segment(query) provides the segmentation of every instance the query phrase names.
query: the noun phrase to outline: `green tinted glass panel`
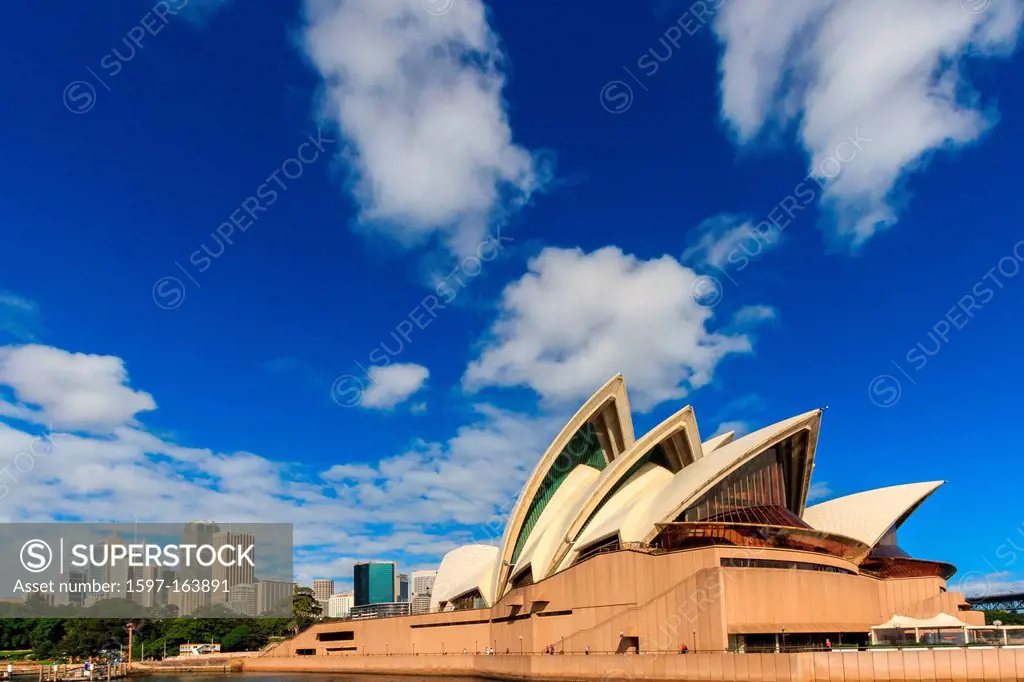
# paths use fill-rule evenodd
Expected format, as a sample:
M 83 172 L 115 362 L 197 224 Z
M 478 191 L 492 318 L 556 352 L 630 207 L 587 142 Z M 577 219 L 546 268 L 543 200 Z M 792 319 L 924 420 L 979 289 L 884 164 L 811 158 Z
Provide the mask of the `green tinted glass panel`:
M 670 471 L 672 469 L 667 456 L 661 444 L 658 444 L 635 462 L 604 496 L 583 525 L 577 537 L 581 535 L 591 521 L 608 501 L 643 467 L 650 462 Z
M 512 556 L 512 564 L 516 562 L 525 543 L 548 503 L 573 469 L 580 465 L 586 465 L 601 471 L 608 465 L 593 424 L 587 423 L 573 436 L 551 466 L 540 485 L 528 509 L 525 520 L 516 541 Z
M 370 604 L 395 602 L 394 583 L 394 564 L 388 563 L 369 563 L 367 564 L 357 564 L 354 568 L 353 582 L 354 594 L 354 605 L 359 606 Z

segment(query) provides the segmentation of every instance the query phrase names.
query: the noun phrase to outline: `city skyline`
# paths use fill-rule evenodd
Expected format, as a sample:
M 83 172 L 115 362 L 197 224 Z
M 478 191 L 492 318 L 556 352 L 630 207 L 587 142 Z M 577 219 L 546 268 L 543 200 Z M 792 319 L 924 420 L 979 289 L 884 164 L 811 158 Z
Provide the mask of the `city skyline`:
M 19 104 L 0 111 L 0 144 L 9 168 L 0 263 L 0 522 L 217 519 L 294 524 L 293 581 L 331 576 L 346 590 L 354 562 L 393 559 L 406 571 L 437 566 L 450 549 L 468 544 L 493 544 L 535 462 L 579 404 L 617 372 L 628 380 L 637 431 L 647 432 L 686 403 L 698 410 L 702 440 L 822 408 L 829 459 L 816 468 L 808 495 L 815 503 L 900 481 L 949 481 L 900 537 L 908 553 L 949 557 L 968 591 L 1022 587 L 1021 522 L 1011 514 L 978 526 L 959 506 L 977 492 L 978 476 L 963 467 L 968 449 L 1010 481 L 1024 477 L 1024 462 L 1014 456 L 1016 401 L 1024 370 L 1012 341 L 1024 322 L 1024 241 L 1014 183 L 1024 132 L 1021 2 L 805 2 L 787 12 L 767 12 L 748 0 L 676 6 L 660 1 L 587 3 L 408 0 L 366 3 L 295 0 L 266 4 L 204 0 L 155 25 L 148 4 L 39 1 L 12 6 L 0 39 L 18 58 L 0 66 Z

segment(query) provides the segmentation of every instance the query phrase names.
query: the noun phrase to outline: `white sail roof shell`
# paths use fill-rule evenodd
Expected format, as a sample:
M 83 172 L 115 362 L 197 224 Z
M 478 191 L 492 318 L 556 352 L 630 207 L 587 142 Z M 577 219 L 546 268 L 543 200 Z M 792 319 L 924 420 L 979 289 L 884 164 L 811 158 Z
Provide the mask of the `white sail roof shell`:
M 431 596 L 431 611 L 437 611 L 441 602 L 448 602 L 475 589 L 479 590 L 482 597 L 490 605 L 494 600 L 492 589 L 499 548 L 493 545 L 471 544 L 459 547 L 448 552 L 443 558 L 434 581 Z
M 578 553 L 592 543 L 618 532 L 620 543 L 651 541 L 657 532 L 656 524 L 673 521 L 688 505 L 744 463 L 773 446 L 799 429 L 816 427 L 821 411 L 813 411 L 777 423 L 722 445 L 684 468 L 674 475 L 659 467 L 660 472 L 648 471 L 642 483 L 635 478 L 616 493 L 573 544 L 572 553 Z
M 516 564 L 516 577 L 528 564 L 531 568 L 533 581 L 538 582 L 547 576 L 547 569 L 557 548 L 582 501 L 590 495 L 602 473 L 592 467 L 583 465 L 577 467 L 570 472 L 538 519 L 536 526 L 526 542 Z
M 893 486 L 866 491 L 827 501 L 807 508 L 803 516 L 804 521 L 816 529 L 849 537 L 874 547 L 888 531 L 904 519 L 945 481 L 933 481 Z

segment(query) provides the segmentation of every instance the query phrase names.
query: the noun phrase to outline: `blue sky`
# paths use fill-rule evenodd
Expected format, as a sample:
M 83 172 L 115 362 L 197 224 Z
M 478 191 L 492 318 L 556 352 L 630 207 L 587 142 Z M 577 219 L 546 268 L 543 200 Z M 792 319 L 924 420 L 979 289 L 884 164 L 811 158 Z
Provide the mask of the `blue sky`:
M 389 3 L 125 0 L 100 7 L 43 1 L 12 7 L 3 26 L 2 211 L 0 226 L 0 470 L 7 465 L 0 518 L 181 521 L 199 517 L 296 523 L 299 577 L 349 577 L 352 560 L 395 557 L 403 568 L 429 567 L 454 545 L 491 537 L 481 526 L 504 510 L 563 419 L 614 372 L 624 373 L 640 431 L 692 403 L 704 438 L 723 428 L 752 429 L 827 404 L 814 475 L 819 499 L 890 484 L 948 480 L 901 531 L 901 543 L 915 556 L 953 561 L 974 591 L 1024 580 L 1014 545 L 1024 546 L 1024 512 L 1011 491 L 1024 472 L 1017 452 L 1024 247 L 1017 188 L 1024 127 L 1023 63 L 1016 50 L 1024 2 L 842 0 L 788 3 L 785 10 L 745 1 L 676 2 L 399 0 Z M 54 433 L 52 452 L 30 450 L 33 436 Z

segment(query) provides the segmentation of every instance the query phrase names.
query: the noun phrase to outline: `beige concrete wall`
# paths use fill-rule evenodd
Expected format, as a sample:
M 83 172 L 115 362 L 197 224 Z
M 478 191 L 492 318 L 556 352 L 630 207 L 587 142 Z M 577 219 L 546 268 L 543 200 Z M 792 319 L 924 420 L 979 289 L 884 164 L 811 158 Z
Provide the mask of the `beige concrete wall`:
M 244 671 L 269 672 L 405 673 L 420 675 L 476 675 L 515 679 L 569 679 L 620 682 L 635 680 L 699 680 L 717 682 L 901 682 L 933 680 L 944 682 L 1010 682 L 1024 679 L 1024 649 L 947 650 L 846 652 L 782 654 L 743 654 L 717 653 L 678 655 L 657 655 L 475 656 L 471 655 L 310 657 L 244 659 Z
M 357 646 L 359 654 L 460 654 L 464 648 L 471 653 L 493 646 L 500 652 L 541 653 L 550 643 L 569 652 L 615 652 L 622 636 L 639 637 L 641 652 L 676 651 L 684 641 L 692 651 L 725 650 L 730 633 L 773 633 L 785 626 L 788 632 L 863 632 L 897 614 L 925 618 L 943 611 L 965 619 L 978 616 L 959 611 L 962 595 L 942 591 L 946 583 L 937 577 L 878 581 L 873 577 L 816 571 L 719 567 L 721 556 L 752 556 L 751 551 L 723 548 L 705 548 L 658 555 L 624 551 L 597 556 L 539 583 L 510 592 L 492 608 L 383 619 L 320 624 L 270 651 L 264 657 L 293 656 L 296 649 L 315 649 L 318 656 L 345 656 L 348 652 L 326 652 L 327 647 Z M 810 553 L 781 550 L 757 550 L 758 558 L 823 563 L 855 571 L 857 567 L 840 559 Z M 316 640 L 319 632 L 353 630 L 355 640 L 327 643 Z M 505 622 L 492 622 L 513 614 L 528 614 L 529 618 Z M 445 627 L 416 627 L 441 624 Z

